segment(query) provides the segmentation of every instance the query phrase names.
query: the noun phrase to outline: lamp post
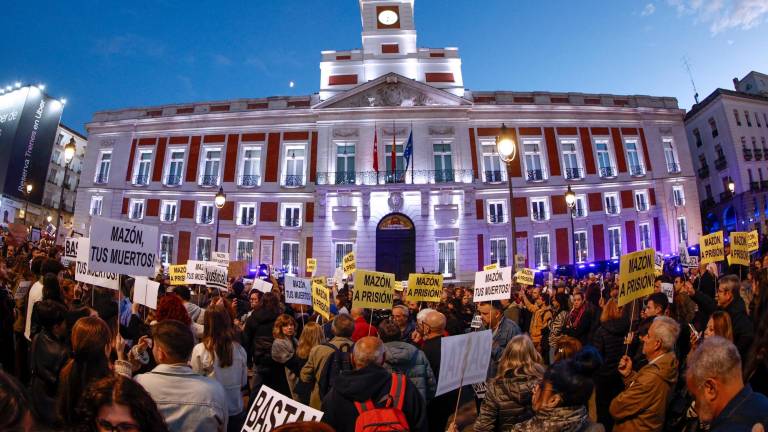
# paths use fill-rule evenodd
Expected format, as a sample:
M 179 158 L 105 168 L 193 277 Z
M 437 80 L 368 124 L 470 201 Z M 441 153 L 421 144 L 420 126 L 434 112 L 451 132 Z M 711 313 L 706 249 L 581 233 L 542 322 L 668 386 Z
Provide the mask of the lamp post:
M 576 239 L 574 225 L 574 214 L 576 202 L 576 194 L 572 190 L 570 184 L 565 195 L 565 201 L 567 206 L 569 210 L 571 227 L 573 256 L 573 273 L 574 277 L 577 277 L 576 258 Z
M 214 203 L 217 209 L 216 216 L 216 226 L 215 247 L 215 251 L 218 252 L 219 246 L 218 248 L 219 229 L 220 223 L 219 212 L 221 208 L 223 208 L 226 202 L 226 196 L 223 190 L 223 186 L 221 186 L 215 197 Z
M 31 193 L 33 189 L 33 185 L 31 183 L 27 183 L 25 189 L 25 200 L 24 219 L 25 225 L 27 225 L 28 219 L 28 210 L 29 196 Z
M 496 138 L 497 151 L 500 157 L 505 163 L 506 167 L 509 192 L 509 215 L 511 234 L 511 247 L 513 263 L 513 269 L 516 269 L 516 257 L 517 253 L 516 242 L 516 231 L 514 207 L 514 196 L 512 182 L 512 163 L 516 156 L 517 150 L 517 143 L 515 133 L 502 124 L 499 135 Z
M 74 138 L 71 138 L 69 142 L 64 147 L 64 159 L 65 163 L 64 168 L 64 175 L 62 180 L 57 218 L 55 237 L 58 240 L 61 220 L 63 219 L 63 210 L 64 190 L 66 183 L 69 169 L 76 150 L 76 144 Z M 57 240 L 53 243 L 56 244 Z
M 729 176 L 727 187 L 731 195 L 733 195 L 735 191 L 735 183 L 731 177 Z

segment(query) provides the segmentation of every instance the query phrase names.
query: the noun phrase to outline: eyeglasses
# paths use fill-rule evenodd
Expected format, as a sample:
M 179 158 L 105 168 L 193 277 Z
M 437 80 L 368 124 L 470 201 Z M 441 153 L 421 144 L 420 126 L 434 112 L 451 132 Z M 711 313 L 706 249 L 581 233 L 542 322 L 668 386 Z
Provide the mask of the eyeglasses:
M 139 426 L 133 423 L 129 423 L 125 422 L 114 425 L 108 421 L 103 419 L 97 419 L 96 423 L 99 429 L 103 431 L 114 432 L 137 432 L 141 430 Z

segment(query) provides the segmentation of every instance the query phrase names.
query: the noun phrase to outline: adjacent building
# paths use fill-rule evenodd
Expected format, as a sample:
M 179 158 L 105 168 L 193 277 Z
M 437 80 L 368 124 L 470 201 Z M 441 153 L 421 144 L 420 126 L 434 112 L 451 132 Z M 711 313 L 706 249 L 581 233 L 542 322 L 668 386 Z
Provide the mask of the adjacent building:
M 696 167 L 704 230 L 708 232 L 724 229 L 730 231 L 757 230 L 764 233 L 768 213 L 768 76 L 753 71 L 741 80 L 734 79 L 735 90 L 717 89 L 700 103 L 696 104 L 686 116 L 685 122 L 689 145 Z M 728 185 L 732 181 L 735 187 L 732 194 Z
M 87 128 L 89 143 L 76 210 L 76 231 L 87 232 L 93 215 L 126 219 L 160 226 L 159 248 L 164 263 L 209 258 L 212 250 L 229 251 L 232 258 L 270 264 L 303 274 L 307 256 L 318 259 L 318 274 L 331 275 L 347 252 L 356 251 L 357 267 L 394 272 L 401 280 L 414 271 L 440 271 L 450 280 L 473 281 L 474 272 L 492 262 L 511 266 L 510 241 L 516 241 L 518 252 L 526 256 L 529 266 L 543 269 L 617 259 L 621 254 L 647 247 L 675 254 L 680 243 L 695 243 L 701 233 L 695 172 L 686 143 L 682 111 L 674 98 L 631 95 L 466 90 L 457 48 L 418 48 L 412 0 L 360 0 L 363 29 L 361 50 L 322 52 L 319 93 L 300 97 L 276 97 L 181 104 L 96 113 Z M 518 155 L 510 167 L 515 198 L 510 202 L 506 169 L 494 146 L 502 123 L 513 131 L 518 142 Z M 577 195 L 572 224 L 564 196 L 569 185 Z M 228 201 L 219 211 L 213 203 L 220 186 Z M 517 229 L 513 240 L 509 220 L 514 216 Z

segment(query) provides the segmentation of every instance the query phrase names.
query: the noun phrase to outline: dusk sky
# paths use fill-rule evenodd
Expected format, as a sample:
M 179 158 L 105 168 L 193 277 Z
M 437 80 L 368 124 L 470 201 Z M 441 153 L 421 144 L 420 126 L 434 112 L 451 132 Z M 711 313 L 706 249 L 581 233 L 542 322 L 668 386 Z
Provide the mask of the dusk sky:
M 49 1 L 5 1 L 1 13 L 0 39 L 5 53 L 0 61 L 0 86 L 17 82 L 45 84 L 50 95 L 68 99 L 62 122 L 82 133 L 95 111 L 176 103 L 314 93 L 318 91 L 320 50 L 360 48 L 361 24 L 357 0 L 274 0 L 228 1 L 166 0 L 127 2 L 87 0 L 69 2 Z M 508 0 L 416 0 L 415 8 L 420 47 L 458 47 L 462 56 L 465 87 L 472 90 L 557 91 L 674 96 L 686 110 L 693 104 L 693 89 L 682 59 L 688 57 L 701 99 L 718 87 L 732 88 L 732 78 L 745 76 L 751 69 L 768 73 L 768 0 L 536 1 Z

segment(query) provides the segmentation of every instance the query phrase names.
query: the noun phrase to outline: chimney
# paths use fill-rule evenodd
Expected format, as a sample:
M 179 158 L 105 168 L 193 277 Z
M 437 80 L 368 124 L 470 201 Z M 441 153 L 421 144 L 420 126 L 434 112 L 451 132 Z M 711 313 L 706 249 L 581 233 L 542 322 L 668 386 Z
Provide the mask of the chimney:
M 733 78 L 734 89 L 737 91 L 739 91 L 739 84 L 740 82 L 738 78 Z

